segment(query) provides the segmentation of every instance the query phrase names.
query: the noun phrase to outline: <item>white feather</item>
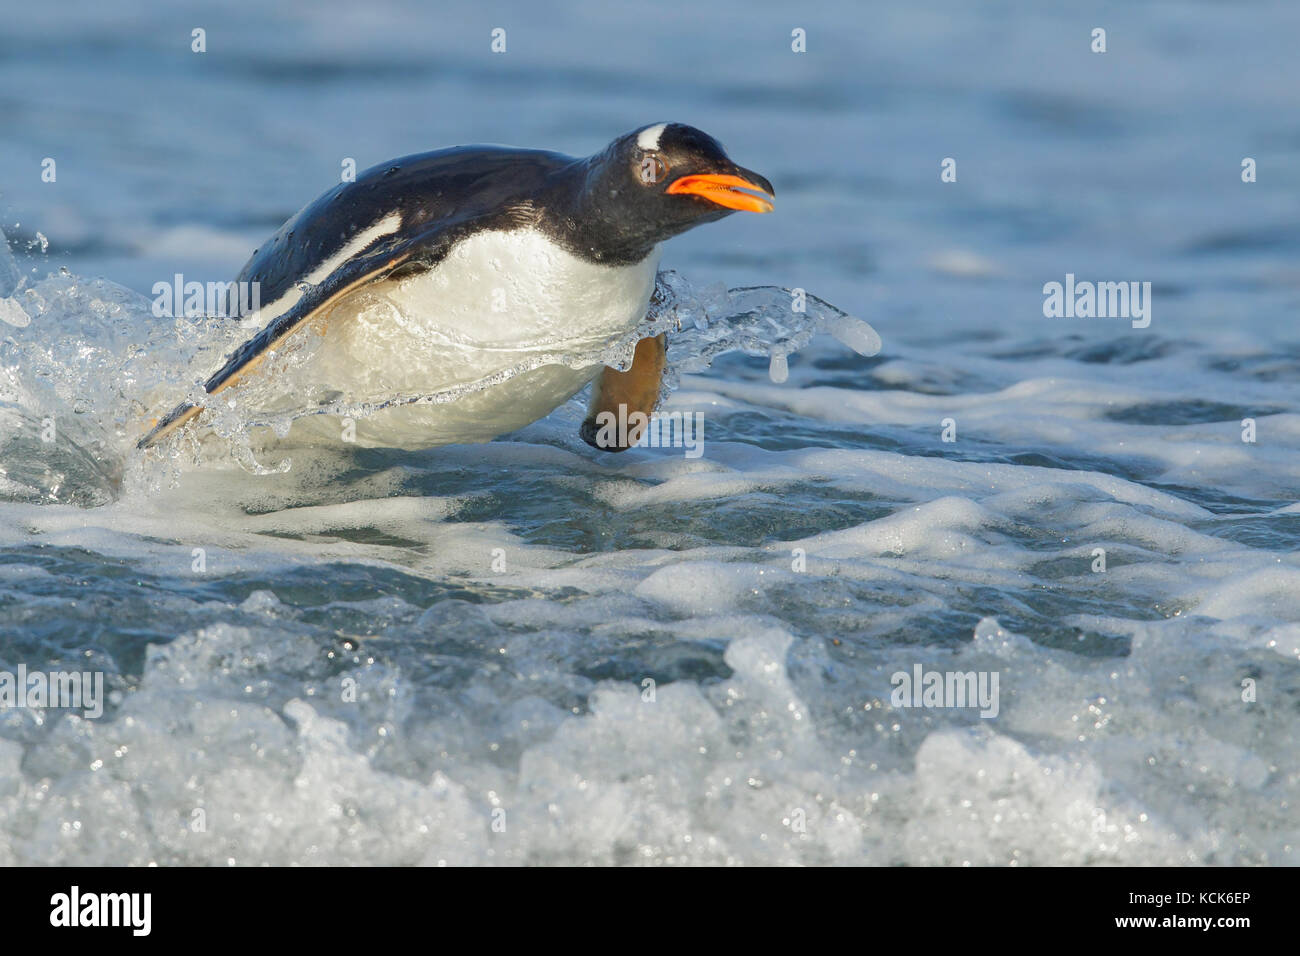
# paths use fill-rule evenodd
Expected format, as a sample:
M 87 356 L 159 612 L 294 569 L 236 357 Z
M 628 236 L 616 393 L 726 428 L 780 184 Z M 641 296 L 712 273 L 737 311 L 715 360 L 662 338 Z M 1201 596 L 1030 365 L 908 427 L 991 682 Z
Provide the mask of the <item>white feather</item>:
M 396 232 L 401 228 L 402 220 L 399 212 L 394 211 L 369 228 L 357 234 L 335 253 L 315 268 L 302 280 L 309 285 L 318 285 L 327 279 L 344 263 L 372 246 L 378 239 Z M 303 293 L 296 283 L 291 286 L 277 299 L 241 318 L 241 325 L 246 328 L 262 328 L 290 310 L 302 299 Z
M 298 382 L 277 382 L 277 388 L 338 392 L 346 402 L 369 402 L 425 395 L 475 382 L 548 353 L 592 353 L 632 330 L 644 317 L 657 273 L 658 250 L 634 266 L 595 264 L 576 257 L 538 231 L 482 232 L 459 242 L 440 264 L 428 272 L 370 286 L 348 297 L 330 313 L 324 340 L 314 354 L 291 374 Z M 583 387 L 601 369 L 599 364 L 577 369 L 553 363 L 447 405 L 419 405 L 386 409 L 356 423 L 359 444 L 410 447 L 489 439 L 543 417 Z M 337 440 L 338 428 L 312 415 L 295 426 L 295 430 L 326 427 Z
M 379 239 L 397 232 L 401 228 L 402 220 L 399 212 L 394 211 L 367 229 L 356 234 L 334 254 L 319 265 L 304 279 L 308 285 L 317 285 L 327 279 L 344 263 L 365 251 Z
M 654 150 L 658 149 L 661 136 L 665 129 L 667 124 L 659 124 L 645 128 L 639 134 L 637 140 L 638 147 L 643 150 Z

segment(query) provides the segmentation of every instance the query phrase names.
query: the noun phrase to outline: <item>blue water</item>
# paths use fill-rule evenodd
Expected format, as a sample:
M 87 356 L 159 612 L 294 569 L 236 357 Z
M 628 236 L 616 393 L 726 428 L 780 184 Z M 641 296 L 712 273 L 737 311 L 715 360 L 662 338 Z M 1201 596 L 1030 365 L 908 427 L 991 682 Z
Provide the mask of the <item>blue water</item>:
M 219 12 L 132 1 L 8 7 L 0 17 L 0 224 L 15 249 L 25 325 L 0 326 L 0 667 L 102 671 L 112 696 L 102 718 L 51 708 L 0 709 L 0 863 L 1290 863 L 1295 859 L 1300 687 L 1300 77 L 1295 3 L 1092 3 L 568 4 L 226 3 Z M 790 357 L 788 381 L 772 382 L 767 356 L 733 352 L 694 372 L 688 358 L 668 409 L 706 415 L 705 454 L 648 448 L 604 458 L 577 439 L 580 402 L 491 445 L 300 455 L 289 474 L 258 475 L 221 461 L 178 473 L 131 453 L 145 378 L 182 392 L 219 358 L 223 340 L 148 324 L 154 282 L 226 280 L 288 215 L 337 181 L 342 167 L 465 142 L 504 142 L 588 154 L 626 130 L 663 119 L 699 125 L 777 187 L 774 216 L 735 216 L 670 242 L 664 260 L 704 297 L 718 285 L 800 287 L 873 324 L 885 347 L 867 358 L 822 335 Z M 894 706 L 891 676 L 915 667 L 1000 675 L 999 713 Z M 1043 285 L 1078 280 L 1151 282 L 1151 321 L 1045 317 Z M 1095 27 L 1106 29 L 1107 53 L 1090 51 Z M 48 417 L 60 439 L 38 440 Z

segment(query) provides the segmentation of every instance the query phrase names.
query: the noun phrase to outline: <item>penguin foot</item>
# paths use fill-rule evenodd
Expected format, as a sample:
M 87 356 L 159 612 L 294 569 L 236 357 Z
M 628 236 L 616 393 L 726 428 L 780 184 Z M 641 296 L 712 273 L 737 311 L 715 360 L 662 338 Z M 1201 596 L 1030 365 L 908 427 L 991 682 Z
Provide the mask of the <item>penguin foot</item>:
M 626 371 L 605 367 L 594 381 L 587 415 L 580 428 L 580 435 L 590 446 L 604 451 L 619 452 L 636 445 L 649 425 L 650 417 L 659 403 L 663 376 L 666 366 L 666 333 L 641 340 L 636 346 L 631 367 Z

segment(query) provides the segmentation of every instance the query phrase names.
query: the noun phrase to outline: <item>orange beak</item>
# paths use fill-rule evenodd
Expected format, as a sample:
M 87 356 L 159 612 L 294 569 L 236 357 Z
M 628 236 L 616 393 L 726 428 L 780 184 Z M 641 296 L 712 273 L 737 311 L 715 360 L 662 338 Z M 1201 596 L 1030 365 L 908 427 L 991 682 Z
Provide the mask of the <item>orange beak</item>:
M 669 185 L 666 193 L 697 195 L 730 209 L 760 213 L 773 211 L 773 194 L 770 188 L 734 175 L 722 174 L 684 175 Z

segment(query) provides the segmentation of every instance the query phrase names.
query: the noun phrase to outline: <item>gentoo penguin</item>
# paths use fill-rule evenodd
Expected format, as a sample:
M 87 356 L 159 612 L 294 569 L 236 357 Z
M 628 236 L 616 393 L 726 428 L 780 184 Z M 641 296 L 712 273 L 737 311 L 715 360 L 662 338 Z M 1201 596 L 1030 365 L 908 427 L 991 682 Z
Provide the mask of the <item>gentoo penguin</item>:
M 645 317 L 655 285 L 661 242 L 738 210 L 769 212 L 774 193 L 768 180 L 733 163 L 716 139 L 686 124 L 660 123 L 627 133 L 591 157 L 575 158 L 548 151 L 468 145 L 385 162 L 328 191 L 293 217 L 247 262 L 230 292 L 255 282 L 260 306 L 241 317 L 248 328 L 261 328 L 205 384 L 206 392 L 244 410 L 322 405 L 340 401 L 363 404 L 372 412 L 354 425 L 357 444 L 413 448 L 456 442 L 485 441 L 538 420 L 597 378 L 582 437 L 599 448 L 595 418 L 601 410 L 651 413 L 658 401 L 665 346 L 663 335 L 639 341 L 631 368 L 622 372 L 599 364 L 573 368 L 561 358 L 588 355 L 629 335 Z M 159 420 L 138 445 L 153 446 L 200 416 L 204 404 L 186 402 Z M 529 369 L 496 386 L 473 389 L 450 403 L 405 403 L 400 399 L 488 381 L 522 365 Z M 325 428 L 338 440 L 338 423 L 318 414 L 295 419 L 292 432 Z M 320 338 L 302 361 L 291 361 L 307 328 Z M 634 432 L 608 450 L 623 450 L 640 437 Z

